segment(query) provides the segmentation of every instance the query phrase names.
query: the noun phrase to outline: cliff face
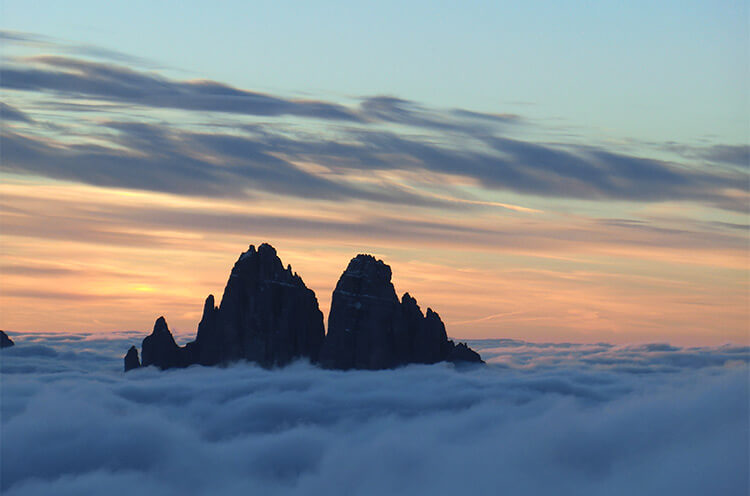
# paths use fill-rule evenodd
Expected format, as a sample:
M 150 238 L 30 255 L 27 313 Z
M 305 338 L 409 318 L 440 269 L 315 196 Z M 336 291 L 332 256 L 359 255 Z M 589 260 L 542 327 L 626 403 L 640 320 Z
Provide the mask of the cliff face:
M 333 295 L 328 324 L 328 332 L 320 356 L 320 362 L 323 367 L 337 369 L 384 369 L 412 363 L 430 364 L 442 361 L 458 361 L 481 362 L 480 356 L 464 345 L 457 346 L 447 338 L 445 327 L 438 314 L 429 309 L 424 315 L 415 300 L 406 292 L 399 302 L 391 280 L 391 270 L 389 266 L 369 255 L 359 255 L 351 261 L 339 280 Z
M 320 357 L 321 365 L 328 368 L 343 369 L 373 369 L 395 367 L 397 363 L 394 353 L 394 325 L 399 308 L 397 297 L 391 281 L 391 269 L 381 261 L 377 261 L 371 255 L 359 255 L 351 261 L 339 280 L 333 294 L 328 323 L 328 332 Z
M 266 366 L 284 365 L 297 358 L 304 357 L 316 362 L 324 337 L 323 316 L 319 309 L 317 299 L 313 291 L 307 288 L 301 278 L 291 270 L 291 265 L 284 268 L 274 248 L 264 243 L 256 251 L 253 246 L 239 258 L 231 272 L 219 308 L 214 307 L 212 295 L 206 300 L 196 342 L 198 350 L 198 363 L 209 365 L 224 361 L 244 359 Z
M 198 327 L 196 339 L 183 347 L 177 345 L 163 317 L 157 319 L 152 334 L 145 338 L 142 345 L 142 366 L 154 365 L 162 369 L 188 366 L 194 364 L 211 365 L 243 359 L 258 363 L 266 367 L 286 365 L 294 359 L 307 358 L 316 362 L 324 337 L 323 316 L 319 309 L 314 292 L 307 288 L 301 278 L 288 267 L 284 268 L 274 248 L 266 243 L 256 249 L 252 245 L 239 258 L 232 269 L 219 307 L 215 306 L 213 295 L 209 295 L 204 304 L 203 315 Z M 136 367 L 137 351 L 133 347 L 124 358 L 126 371 Z
M 163 370 L 169 368 L 179 367 L 187 365 L 185 358 L 185 349 L 178 346 L 175 341 L 169 329 L 165 319 L 163 316 L 156 319 L 152 333 L 143 340 L 142 345 L 142 366 L 154 365 Z
M 206 299 L 196 339 L 183 347 L 177 345 L 163 317 L 157 319 L 152 333 L 142 341 L 142 364 L 138 364 L 137 349 L 132 346 L 125 358 L 125 371 L 141 366 L 154 365 L 162 369 L 188 366 L 194 364 L 211 365 L 244 359 L 268 367 L 285 365 L 298 358 L 304 358 L 332 369 L 383 369 L 411 363 L 434 363 L 442 360 L 480 362 L 479 356 L 464 345 L 456 346 L 447 339 L 445 328 L 439 316 L 429 308 L 424 316 L 415 300 L 406 293 L 400 301 L 391 282 L 391 270 L 389 266 L 369 255 L 359 255 L 353 259 L 340 279 L 333 294 L 328 335 L 324 331 L 323 319 L 315 294 L 289 266 L 284 267 L 274 248 L 263 243 L 257 250 L 252 246 L 239 257 L 231 272 L 219 306 L 215 306 L 213 294 Z

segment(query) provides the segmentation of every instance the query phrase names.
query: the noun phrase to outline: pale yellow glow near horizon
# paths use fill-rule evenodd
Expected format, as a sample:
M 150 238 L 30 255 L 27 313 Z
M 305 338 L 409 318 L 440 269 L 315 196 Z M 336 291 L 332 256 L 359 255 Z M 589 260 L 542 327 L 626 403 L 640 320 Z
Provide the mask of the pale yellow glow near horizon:
M 468 211 L 445 217 L 426 209 L 318 202 L 313 209 L 306 200 L 278 200 L 268 195 L 246 200 L 182 198 L 171 195 L 105 189 L 63 183 L 10 180 L 0 185 L 3 199 L 0 310 L 0 327 L 9 331 L 53 331 L 105 333 L 118 330 L 149 331 L 156 317 L 163 314 L 179 335 L 194 334 L 205 297 L 211 292 L 219 300 L 231 266 L 248 244 L 270 243 L 316 293 L 326 317 L 332 290 L 351 257 L 361 252 L 371 252 L 392 266 L 397 294 L 409 291 L 425 311 L 428 306 L 440 313 L 451 336 L 462 338 L 512 338 L 532 341 L 607 342 L 619 343 L 665 341 L 683 345 L 748 343 L 748 256 L 741 233 L 720 232 L 714 240 L 704 233 L 685 230 L 637 230 L 602 224 L 586 217 L 493 210 Z

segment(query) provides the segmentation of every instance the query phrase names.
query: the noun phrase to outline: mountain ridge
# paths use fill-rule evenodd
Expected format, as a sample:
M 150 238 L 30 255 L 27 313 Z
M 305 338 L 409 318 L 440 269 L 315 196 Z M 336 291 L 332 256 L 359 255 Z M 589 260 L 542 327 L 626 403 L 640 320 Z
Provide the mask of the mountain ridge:
M 124 371 L 152 365 L 162 369 L 186 367 L 195 364 L 210 366 L 241 360 L 253 362 L 265 367 L 283 366 L 303 358 L 328 369 L 388 369 L 412 363 L 462 362 L 483 363 L 480 356 L 463 343 L 457 344 L 447 338 L 445 327 L 438 314 L 429 307 L 424 315 L 415 299 L 407 292 L 399 299 L 391 282 L 391 267 L 371 255 L 359 254 L 351 260 L 336 285 L 329 314 L 327 335 L 316 295 L 288 264 L 286 269 L 271 244 L 263 243 L 256 249 L 253 244 L 239 256 L 230 273 L 220 304 L 216 306 L 213 294 L 206 298 L 195 339 L 181 347 L 177 345 L 163 316 L 156 320 L 152 333 L 143 339 L 140 360 L 136 346 L 131 346 L 124 358 Z

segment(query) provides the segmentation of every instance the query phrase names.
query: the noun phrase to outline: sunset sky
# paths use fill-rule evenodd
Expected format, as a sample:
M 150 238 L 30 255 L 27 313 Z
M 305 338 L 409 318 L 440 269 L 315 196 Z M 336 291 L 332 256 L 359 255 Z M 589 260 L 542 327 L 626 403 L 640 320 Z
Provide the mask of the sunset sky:
M 0 328 L 13 331 L 147 331 L 162 314 L 181 337 L 194 334 L 206 295 L 221 295 L 233 262 L 250 244 L 270 243 L 316 293 L 325 316 L 337 278 L 356 253 L 372 253 L 392 266 L 396 290 L 439 312 L 451 337 L 592 343 L 667 342 L 690 346 L 750 342 L 749 176 L 750 130 L 748 5 L 746 1 L 580 2 L 461 2 L 461 9 L 431 2 L 254 2 L 226 1 L 209 10 L 200 2 L 27 2 L 4 0 L 0 5 L 0 111 Z

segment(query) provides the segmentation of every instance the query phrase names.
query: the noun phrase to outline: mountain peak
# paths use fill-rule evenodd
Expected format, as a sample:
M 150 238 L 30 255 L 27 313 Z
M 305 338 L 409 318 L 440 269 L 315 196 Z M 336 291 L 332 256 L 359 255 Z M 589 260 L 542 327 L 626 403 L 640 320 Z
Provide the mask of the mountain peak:
M 252 245 L 240 255 L 232 269 L 218 308 L 212 294 L 205 301 L 196 339 L 183 347 L 177 345 L 163 316 L 157 319 L 152 333 L 142 341 L 142 366 L 155 365 L 161 368 L 182 367 L 194 364 L 211 365 L 245 359 L 267 367 L 284 365 L 298 358 L 307 358 L 328 368 L 347 369 L 384 369 L 412 363 L 434 363 L 440 361 L 481 361 L 478 355 L 464 345 L 457 347 L 446 336 L 445 327 L 438 314 L 429 308 L 424 316 L 413 296 L 405 292 L 399 301 L 391 280 L 391 266 L 369 254 L 359 254 L 351 259 L 334 290 L 326 335 L 316 296 L 292 270 L 291 265 L 283 265 L 274 247 L 266 242 L 256 247 Z M 125 357 L 127 370 L 137 367 L 137 351 L 133 347 Z

